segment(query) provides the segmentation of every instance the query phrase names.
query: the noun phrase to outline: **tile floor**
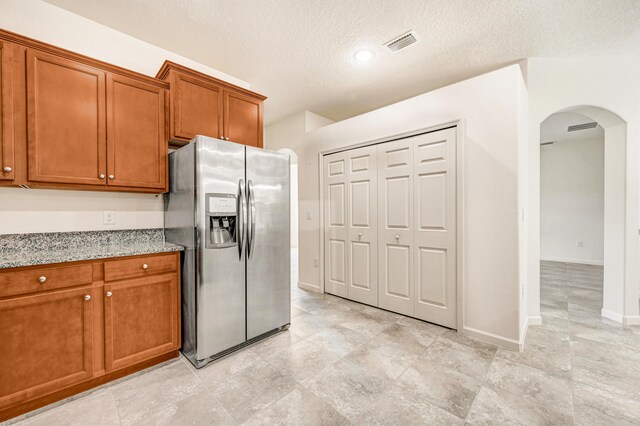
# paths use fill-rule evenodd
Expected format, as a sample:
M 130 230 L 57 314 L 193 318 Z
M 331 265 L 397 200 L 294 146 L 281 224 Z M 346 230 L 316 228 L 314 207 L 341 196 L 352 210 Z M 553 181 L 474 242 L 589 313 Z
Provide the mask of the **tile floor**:
M 558 263 L 542 263 L 542 326 L 530 327 L 524 353 L 518 353 L 468 339 L 450 330 L 327 295 L 320 295 L 292 288 L 292 322 L 291 329 L 197 371 L 182 358 L 111 384 L 23 420 L 20 425 L 133 425 L 182 424 L 262 425 L 285 424 L 297 425 L 446 424 L 589 424 L 616 425 L 640 423 L 640 328 L 624 328 L 599 316 L 602 294 L 602 268 Z

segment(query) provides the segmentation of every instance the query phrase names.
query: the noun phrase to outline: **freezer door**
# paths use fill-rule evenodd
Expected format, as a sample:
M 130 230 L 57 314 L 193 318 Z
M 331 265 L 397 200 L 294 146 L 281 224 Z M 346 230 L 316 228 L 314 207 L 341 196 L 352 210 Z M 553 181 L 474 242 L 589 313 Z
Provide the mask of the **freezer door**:
M 245 289 L 245 257 L 244 250 L 239 250 L 238 244 L 243 240 L 241 235 L 237 235 L 237 244 L 211 244 L 216 233 L 220 235 L 220 227 L 224 226 L 222 218 L 217 224 L 213 223 L 217 215 L 229 216 L 235 205 L 237 219 L 242 220 L 243 197 L 245 168 L 245 157 L 244 146 L 211 138 L 196 136 L 196 217 L 198 253 L 197 260 L 197 271 L 198 277 L 196 301 L 197 305 L 197 360 L 201 361 L 220 352 L 242 343 L 246 340 Z M 242 233 L 243 227 L 238 225 L 237 232 Z
M 247 221 L 247 340 L 290 323 L 290 224 L 289 159 L 287 155 L 250 147 L 246 147 L 246 171 L 248 208 Z

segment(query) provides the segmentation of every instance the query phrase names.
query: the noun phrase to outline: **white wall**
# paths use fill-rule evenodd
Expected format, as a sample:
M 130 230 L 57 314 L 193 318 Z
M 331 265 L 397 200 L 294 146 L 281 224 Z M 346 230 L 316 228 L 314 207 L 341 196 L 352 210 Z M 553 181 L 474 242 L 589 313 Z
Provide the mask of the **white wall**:
M 464 205 L 459 207 L 463 210 L 463 274 L 464 298 L 462 331 L 473 336 L 517 349 L 520 339 L 520 301 L 518 259 L 518 146 L 527 129 L 522 130 L 526 109 L 526 90 L 518 65 L 506 68 L 468 80 L 309 132 L 304 139 L 291 149 L 298 151 L 300 170 L 300 282 L 307 288 L 321 289 L 321 268 L 314 266 L 314 259 L 320 259 L 321 230 L 319 203 L 320 198 L 318 160 L 320 153 L 429 127 L 461 120 L 465 137 L 460 146 L 464 157 Z M 296 129 L 296 116 L 283 123 L 275 123 L 267 139 L 267 146 L 287 146 L 295 139 L 274 130 L 278 128 Z
M 550 145 L 541 145 L 540 164 L 541 199 L 540 203 L 541 225 L 541 259 L 545 260 L 602 265 L 604 260 L 604 137 L 586 140 L 560 141 Z M 577 246 L 578 241 L 583 243 L 582 247 Z
M 610 304 L 613 313 L 627 323 L 640 323 L 638 312 L 638 260 L 640 256 L 638 236 L 639 211 L 638 204 L 640 177 L 638 167 L 640 160 L 640 59 L 636 57 L 608 57 L 604 58 L 531 58 L 526 61 L 526 78 L 529 95 L 529 170 L 527 242 L 528 248 L 527 277 L 527 309 L 530 322 L 540 322 L 539 275 L 540 245 L 540 173 L 540 150 L 539 145 L 540 125 L 547 117 L 556 112 L 582 106 L 593 106 L 605 109 L 620 117 L 627 124 L 623 131 L 626 138 L 625 156 L 624 203 L 624 214 L 618 223 L 624 234 L 624 252 L 619 260 L 623 265 L 623 286 L 617 297 L 622 299 L 615 306 Z
M 0 188 L 0 233 L 48 232 L 111 229 L 150 228 L 163 226 L 163 198 L 145 194 L 102 193 L 82 191 L 32 190 L 12 188 Z M 168 59 L 245 88 L 251 87 L 248 83 L 163 49 L 134 38 L 44 2 L 36 0 L 0 0 L 0 28 L 30 37 L 154 77 L 164 61 Z M 116 225 L 103 225 L 103 210 L 116 210 Z

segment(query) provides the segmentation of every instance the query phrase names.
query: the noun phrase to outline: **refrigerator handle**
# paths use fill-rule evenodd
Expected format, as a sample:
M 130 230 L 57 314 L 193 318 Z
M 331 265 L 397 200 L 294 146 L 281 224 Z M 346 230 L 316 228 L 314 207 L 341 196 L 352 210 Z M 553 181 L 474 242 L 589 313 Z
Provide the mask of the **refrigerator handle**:
M 242 259 L 242 254 L 244 247 L 245 226 L 246 208 L 245 185 L 243 179 L 240 179 L 239 182 L 238 195 L 237 210 L 236 231 L 238 246 L 239 254 L 239 258 Z
M 255 225 L 256 221 L 255 200 L 252 181 L 248 179 L 247 186 L 247 196 L 248 208 L 247 227 L 248 225 L 247 234 L 247 254 L 248 258 L 251 256 L 253 244 L 255 236 Z

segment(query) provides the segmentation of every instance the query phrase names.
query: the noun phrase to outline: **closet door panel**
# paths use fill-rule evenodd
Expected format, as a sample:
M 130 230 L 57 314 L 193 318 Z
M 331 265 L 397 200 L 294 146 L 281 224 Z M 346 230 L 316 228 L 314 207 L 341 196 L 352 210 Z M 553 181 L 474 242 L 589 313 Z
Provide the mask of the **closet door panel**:
M 366 304 L 377 306 L 378 302 L 377 273 L 377 146 L 371 146 L 348 151 L 348 197 L 349 201 L 348 208 L 349 227 L 348 232 L 349 249 L 348 256 L 349 271 L 348 280 L 348 298 Z
M 413 230 L 413 138 L 408 138 L 378 145 L 378 270 L 379 307 L 403 314 L 413 316 L 414 310 Z
M 343 297 L 348 297 L 347 279 L 349 270 L 347 241 L 348 237 L 347 214 L 347 153 L 337 153 L 324 157 L 324 196 L 325 204 L 324 219 L 325 273 L 325 291 L 329 293 Z
M 456 136 L 454 128 L 417 136 L 413 138 L 415 159 L 414 166 L 415 179 L 414 196 L 414 215 L 416 222 L 413 247 L 416 282 L 415 317 L 452 328 L 456 327 L 456 309 L 457 305 L 456 288 Z

